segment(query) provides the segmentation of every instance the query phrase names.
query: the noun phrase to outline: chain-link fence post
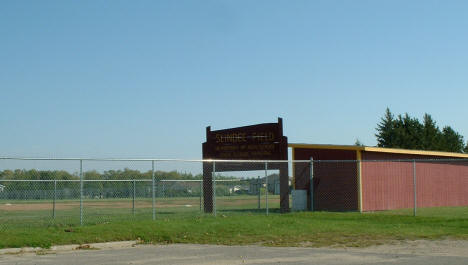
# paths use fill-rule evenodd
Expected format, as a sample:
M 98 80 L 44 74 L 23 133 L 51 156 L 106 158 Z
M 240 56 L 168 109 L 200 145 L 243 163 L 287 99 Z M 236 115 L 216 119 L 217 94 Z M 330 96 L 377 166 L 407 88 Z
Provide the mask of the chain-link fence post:
M 270 214 L 269 213 L 268 198 L 268 171 L 267 173 L 268 169 L 268 162 L 265 162 L 265 179 L 266 187 L 265 192 L 266 208 L 266 215 Z
M 261 209 L 261 180 L 259 175 L 257 179 L 257 185 L 256 183 L 257 188 L 258 200 L 258 209 Z
M 80 160 L 80 226 L 84 225 L 83 224 L 83 171 L 82 166 L 83 162 L 84 161 Z
M 314 211 L 314 176 L 314 169 L 313 171 L 314 163 L 312 156 L 310 159 L 310 210 L 313 211 Z
M 53 204 L 53 219 L 55 219 L 56 215 L 56 206 L 57 190 L 57 180 L 54 180 L 54 189 Z
M 199 200 L 200 206 L 200 210 L 201 214 L 203 212 L 203 208 L 202 204 L 203 200 L 203 180 L 200 180 L 200 193 Z
M 134 217 L 135 215 L 135 207 L 136 191 L 136 182 L 134 178 L 133 183 L 133 191 L 132 206 L 132 213 Z
M 362 213 L 363 213 L 363 209 L 362 190 L 362 177 L 361 179 L 362 173 L 362 159 L 360 151 L 358 151 L 357 162 L 357 180 L 358 198 L 358 204 L 359 212 Z
M 416 167 L 416 160 L 413 160 L 413 189 L 414 203 L 413 212 L 413 216 L 416 216 L 417 214 L 417 190 Z
M 152 220 L 155 220 L 156 218 L 155 200 L 155 162 L 156 161 L 152 160 Z
M 216 178 L 215 174 L 216 172 L 216 168 L 215 161 L 213 161 L 213 169 L 212 176 L 213 194 L 213 200 L 212 198 L 213 204 L 213 213 L 215 217 L 216 215 Z

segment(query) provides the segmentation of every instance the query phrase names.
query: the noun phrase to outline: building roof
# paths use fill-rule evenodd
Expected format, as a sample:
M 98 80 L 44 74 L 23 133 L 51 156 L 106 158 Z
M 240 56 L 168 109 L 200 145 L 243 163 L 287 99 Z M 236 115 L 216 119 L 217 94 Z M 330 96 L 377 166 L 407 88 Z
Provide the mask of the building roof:
M 367 146 L 345 145 L 316 144 L 293 143 L 289 143 L 287 147 L 295 148 L 318 149 L 326 149 L 347 150 L 362 151 L 377 152 L 399 154 L 409 154 L 413 155 L 434 156 L 444 157 L 463 158 L 468 158 L 468 154 L 448 152 L 434 151 L 415 150 L 403 149 L 391 148 L 373 147 Z

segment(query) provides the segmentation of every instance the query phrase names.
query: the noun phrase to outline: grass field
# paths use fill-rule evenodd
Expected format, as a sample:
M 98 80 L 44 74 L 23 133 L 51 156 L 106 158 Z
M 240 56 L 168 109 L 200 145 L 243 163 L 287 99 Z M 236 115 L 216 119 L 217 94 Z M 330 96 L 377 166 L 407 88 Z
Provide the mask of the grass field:
M 218 244 L 257 244 L 281 246 L 363 246 L 385 243 L 393 240 L 416 239 L 438 239 L 445 238 L 468 239 L 468 207 L 445 207 L 418 209 L 418 217 L 412 217 L 413 209 L 366 213 L 305 212 L 301 213 L 278 214 L 279 196 L 269 195 L 270 216 L 265 216 L 265 201 L 263 196 L 259 210 L 257 196 L 242 195 L 221 197 L 216 198 L 217 217 L 200 212 L 200 197 L 170 198 L 157 198 L 156 203 L 156 220 L 152 221 L 152 200 L 145 198 L 136 198 L 134 209 L 132 200 L 127 198 L 83 200 L 84 226 L 79 226 L 80 216 L 80 205 L 78 200 L 58 200 L 55 205 L 55 219 L 52 218 L 53 201 L 0 201 L 0 248 L 10 247 L 37 246 L 47 247 L 58 244 L 83 243 L 125 240 L 138 240 L 149 243 L 195 243 Z
M 468 219 L 468 207 L 464 207 L 458 206 L 460 207 L 436 207 L 422 208 L 418 208 L 415 215 L 422 217 L 434 217 L 449 218 L 453 218 Z M 370 212 L 364 214 L 374 214 L 376 213 L 386 215 L 402 215 L 413 216 L 413 209 L 400 209 L 398 210 L 394 210 L 384 211 L 372 213 Z
M 45 227 L 52 224 L 71 225 L 76 225 L 80 223 L 80 204 L 79 200 L 60 200 L 55 202 L 55 218 L 53 208 L 53 200 L 4 200 L 0 202 L 0 229 L 11 226 L 22 227 L 29 227 L 34 226 L 41 227 Z M 118 198 L 114 199 L 89 199 L 83 201 L 83 224 L 94 224 L 103 223 L 111 221 L 139 220 L 152 219 L 152 200 L 147 198 L 136 198 L 134 205 L 132 199 L 126 198 Z M 202 210 L 199 197 L 176 197 L 172 198 L 157 198 L 155 203 L 157 218 L 194 216 L 198 216 L 202 214 Z M 260 205 L 258 209 L 258 197 L 251 195 L 242 195 L 240 196 L 220 196 L 216 198 L 216 206 L 217 212 L 243 213 L 248 212 L 254 213 L 265 212 L 266 203 L 264 197 L 261 198 Z M 268 201 L 270 211 L 274 212 L 279 210 L 279 195 L 270 195 Z
M 80 223 L 80 200 L 57 200 L 54 208 L 53 200 L 0 200 L 0 229 L 9 226 L 36 226 L 43 227 L 51 224 L 76 225 Z M 133 204 L 132 198 L 116 198 L 112 199 L 84 199 L 83 204 L 83 224 L 97 224 L 112 221 L 139 220 L 152 219 L 152 198 L 136 198 Z M 170 198 L 156 198 L 155 205 L 157 218 L 185 216 L 198 216 L 202 214 L 199 197 L 174 197 Z M 217 212 L 233 214 L 258 213 L 265 213 L 266 206 L 264 194 L 260 199 L 260 206 L 257 195 L 239 195 L 235 196 L 218 196 L 215 201 Z M 417 215 L 424 217 L 468 218 L 468 207 L 435 207 L 417 209 Z M 401 209 L 397 210 L 365 213 L 365 214 L 394 215 L 413 215 L 413 209 Z M 279 208 L 279 195 L 269 195 L 268 200 L 269 212 L 277 212 Z
M 47 247 L 53 245 L 128 240 L 137 240 L 148 243 L 181 243 L 224 244 L 228 245 L 257 244 L 279 246 L 363 246 L 386 243 L 394 240 L 435 239 L 468 239 L 468 218 L 428 217 L 416 217 L 401 215 L 392 215 L 385 213 L 373 213 L 369 214 L 351 213 L 310 212 L 283 214 L 273 213 L 268 216 L 254 213 L 246 214 L 231 213 L 226 211 L 215 217 L 208 215 L 178 217 L 160 216 L 156 221 L 135 219 L 117 220 L 93 225 L 79 226 L 56 224 L 52 224 L 46 227 L 32 226 L 27 228 L 14 226 L 8 226 L 0 230 L 0 248 L 11 247 L 34 246 Z

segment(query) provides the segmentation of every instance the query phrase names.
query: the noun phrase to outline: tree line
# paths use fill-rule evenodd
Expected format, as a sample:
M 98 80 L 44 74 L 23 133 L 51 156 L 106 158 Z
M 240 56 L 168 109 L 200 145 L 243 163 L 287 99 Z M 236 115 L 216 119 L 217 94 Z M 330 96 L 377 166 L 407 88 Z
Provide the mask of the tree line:
M 32 170 L 17 169 L 15 170 L 6 170 L 0 171 L 0 184 L 4 186 L 0 193 L 0 199 L 17 199 L 21 200 L 32 199 L 50 199 L 55 196 L 58 199 L 76 199 L 80 197 L 80 177 L 78 173 L 72 173 L 62 170 Z M 132 197 L 135 191 L 135 196 L 150 198 L 152 195 L 152 181 L 137 181 L 140 180 L 152 180 L 152 171 L 141 172 L 127 168 L 123 170 L 111 170 L 100 172 L 95 170 L 84 172 L 83 176 L 85 180 L 105 180 L 103 181 L 84 181 L 83 188 L 85 198 L 127 198 Z M 155 171 L 156 187 L 156 197 L 184 197 L 199 196 L 201 192 L 201 187 L 199 182 L 185 182 L 182 180 L 202 180 L 202 174 L 183 173 L 176 171 Z M 215 187 L 218 195 L 230 195 L 229 185 L 236 185 L 235 181 L 228 184 L 219 184 Z M 232 179 L 235 177 L 227 176 L 217 176 L 217 180 Z M 158 180 L 180 180 L 180 182 L 161 182 Z M 34 180 L 32 181 L 26 181 L 14 182 L 9 180 Z M 113 180 L 126 180 L 128 181 L 111 181 Z M 59 180 L 56 183 L 52 180 Z M 135 182 L 128 180 L 136 180 Z
M 400 114 L 396 116 L 387 108 L 384 115 L 381 120 L 376 129 L 377 146 L 389 148 L 416 149 L 422 150 L 441 151 L 463 153 L 468 153 L 468 143 L 465 144 L 463 136 L 457 132 L 450 126 L 444 126 L 441 129 L 429 114 L 425 113 L 421 122 L 418 118 L 411 117 L 407 112 L 403 115 Z
M 20 169 L 14 170 L 6 170 L 0 171 L 0 180 L 10 180 L 8 179 L 17 180 L 79 180 L 80 178 L 79 173 L 72 173 L 62 170 L 38 170 L 32 169 L 30 170 Z M 152 171 L 141 172 L 138 170 L 134 170 L 126 168 L 122 170 L 109 170 L 101 172 L 95 170 L 83 172 L 84 179 L 91 180 L 101 179 L 102 180 L 131 180 L 152 179 Z M 193 180 L 202 178 L 201 174 L 194 175 L 190 173 L 183 173 L 176 171 L 155 171 L 155 176 L 157 179 L 180 180 Z

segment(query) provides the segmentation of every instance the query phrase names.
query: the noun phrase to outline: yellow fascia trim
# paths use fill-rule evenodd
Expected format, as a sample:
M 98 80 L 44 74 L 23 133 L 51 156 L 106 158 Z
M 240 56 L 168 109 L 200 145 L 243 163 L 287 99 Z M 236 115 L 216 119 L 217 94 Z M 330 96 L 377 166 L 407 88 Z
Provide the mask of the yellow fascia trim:
M 428 156 L 450 157 L 459 158 L 468 158 L 468 154 L 456 153 L 450 152 L 434 151 L 414 150 L 393 148 L 371 147 L 364 146 L 342 145 L 317 144 L 291 143 L 287 146 L 293 148 L 318 149 L 323 149 L 346 150 L 362 151 L 377 152 L 388 153 L 417 155 Z
M 389 153 L 404 154 L 420 155 L 431 156 L 451 157 L 464 158 L 468 158 L 468 154 L 455 153 L 451 152 L 433 151 L 416 150 L 402 149 L 391 148 L 371 147 L 364 147 L 364 151 L 377 152 Z
M 289 146 L 287 147 L 296 148 L 316 149 L 327 149 L 346 150 L 364 150 L 364 147 L 362 146 L 341 145 L 337 145 L 317 144 L 312 144 L 292 143 L 287 145 Z
M 362 197 L 362 162 L 361 164 L 362 158 L 362 152 L 361 150 L 357 150 L 356 152 L 357 168 L 357 176 L 358 200 L 358 209 L 361 214 L 363 209 L 362 204 L 363 206 Z

